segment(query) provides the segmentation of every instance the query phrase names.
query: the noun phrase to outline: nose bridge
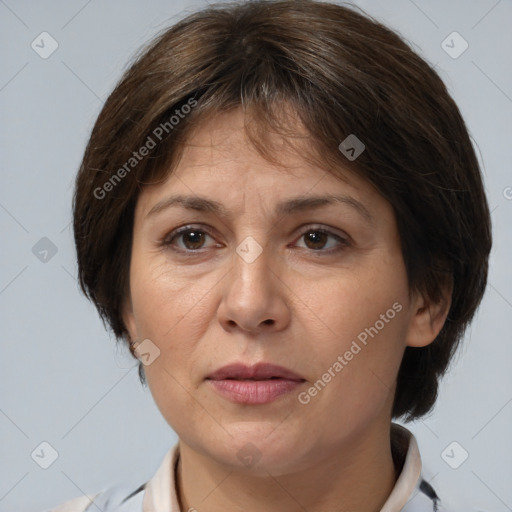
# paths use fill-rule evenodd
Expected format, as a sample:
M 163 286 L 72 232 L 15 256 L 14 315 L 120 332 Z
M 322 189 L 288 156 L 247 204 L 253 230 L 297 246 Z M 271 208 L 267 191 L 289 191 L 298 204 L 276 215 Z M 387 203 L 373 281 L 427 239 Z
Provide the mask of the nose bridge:
M 245 290 L 251 293 L 253 300 L 261 299 L 260 295 L 268 293 L 266 289 L 269 285 L 271 280 L 268 274 L 271 273 L 269 267 L 269 263 L 272 259 L 270 252 L 272 251 L 268 246 L 264 248 L 253 236 L 248 236 L 237 245 L 233 268 L 234 272 L 233 278 L 237 291 L 242 293 L 243 297 Z

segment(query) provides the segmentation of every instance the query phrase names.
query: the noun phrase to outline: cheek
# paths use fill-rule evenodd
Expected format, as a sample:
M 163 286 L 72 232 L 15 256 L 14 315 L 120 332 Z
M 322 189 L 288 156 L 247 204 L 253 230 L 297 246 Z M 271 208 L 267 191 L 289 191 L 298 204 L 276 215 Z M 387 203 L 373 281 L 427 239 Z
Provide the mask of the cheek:
M 148 384 L 159 407 L 171 403 L 179 402 L 186 405 L 188 395 L 185 391 L 203 375 L 198 373 L 204 366 L 198 358 L 205 355 L 196 349 L 204 337 L 210 323 L 213 308 L 211 291 L 218 279 L 200 279 L 192 280 L 165 263 L 155 264 L 135 258 L 132 262 L 131 285 L 132 306 L 138 336 L 138 340 L 149 339 L 159 349 L 159 355 L 152 364 L 144 367 Z
M 306 359 L 312 363 L 313 374 L 309 380 L 313 382 L 315 397 L 311 397 L 312 410 L 326 409 L 326 414 L 338 416 L 341 421 L 350 421 L 346 415 L 352 412 L 363 415 L 372 415 L 382 407 L 394 389 L 394 384 L 405 346 L 405 338 L 408 321 L 407 312 L 408 297 L 407 282 L 403 273 L 380 267 L 378 271 L 372 272 L 366 271 L 363 276 L 354 273 L 337 279 L 332 277 L 324 281 L 316 282 L 313 289 L 309 288 L 309 294 L 302 290 L 308 309 L 313 312 L 314 322 L 303 325 L 312 339 Z M 333 411 L 327 409 L 335 404 Z
M 162 416 L 171 428 L 180 435 L 188 432 L 197 431 L 197 426 L 208 424 L 209 419 L 202 408 L 198 406 L 198 402 L 193 389 L 190 389 L 189 383 L 186 379 L 186 375 L 176 372 L 174 368 L 169 368 L 169 364 L 162 361 L 158 365 L 156 360 L 153 364 L 145 368 L 146 380 L 153 399 Z
M 402 325 L 406 318 L 405 312 L 409 301 L 406 277 L 399 260 L 390 264 L 363 268 L 357 271 L 346 271 L 337 274 L 333 273 L 323 278 L 304 282 L 297 280 L 294 292 L 298 299 L 298 303 L 302 302 L 310 313 L 310 317 L 315 325 L 315 329 L 321 328 L 323 333 L 328 333 L 328 337 L 338 350 L 361 334 L 361 339 L 369 335 L 368 330 L 375 334 L 375 328 L 379 333 L 379 337 L 386 338 L 401 339 L 399 333 L 403 334 Z M 323 342 L 317 349 L 326 346 Z
M 155 343 L 165 348 L 175 340 L 182 339 L 185 326 L 187 330 L 187 339 L 191 340 L 195 339 L 194 330 L 200 332 L 202 325 L 200 319 L 207 319 L 206 311 L 208 307 L 208 293 L 216 281 L 209 279 L 199 279 L 191 280 L 176 268 L 165 263 L 155 264 L 134 261 L 132 265 L 131 284 L 131 290 L 133 309 L 139 336 L 149 338 Z

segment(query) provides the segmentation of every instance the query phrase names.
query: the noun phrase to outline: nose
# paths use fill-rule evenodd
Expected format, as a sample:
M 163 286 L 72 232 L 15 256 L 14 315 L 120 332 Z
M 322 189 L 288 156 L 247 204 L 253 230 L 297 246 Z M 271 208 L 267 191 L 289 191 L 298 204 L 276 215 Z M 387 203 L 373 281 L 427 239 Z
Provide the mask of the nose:
M 224 285 L 222 299 L 218 309 L 218 317 L 221 324 L 226 331 L 232 331 L 238 329 L 252 333 L 272 332 L 282 330 L 288 325 L 290 318 L 287 296 L 289 289 L 285 283 L 286 278 L 283 274 L 283 265 L 271 254 L 270 249 L 263 248 L 263 250 L 255 260 L 248 259 L 238 253 L 234 254 L 230 271 L 224 280 Z

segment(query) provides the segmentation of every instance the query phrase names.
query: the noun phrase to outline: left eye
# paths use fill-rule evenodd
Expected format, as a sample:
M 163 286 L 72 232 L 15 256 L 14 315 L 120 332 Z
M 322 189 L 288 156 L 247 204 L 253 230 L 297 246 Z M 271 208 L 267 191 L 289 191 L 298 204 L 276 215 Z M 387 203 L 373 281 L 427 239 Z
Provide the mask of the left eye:
M 307 248 L 315 250 L 319 250 L 326 249 L 328 250 L 333 248 L 333 244 L 331 247 L 324 247 L 327 243 L 329 238 L 337 240 L 339 244 L 343 245 L 347 245 L 347 241 L 341 237 L 330 232 L 325 230 L 319 229 L 310 229 L 303 233 L 299 239 L 300 240 L 304 239 Z M 336 245 L 334 243 L 334 248 Z

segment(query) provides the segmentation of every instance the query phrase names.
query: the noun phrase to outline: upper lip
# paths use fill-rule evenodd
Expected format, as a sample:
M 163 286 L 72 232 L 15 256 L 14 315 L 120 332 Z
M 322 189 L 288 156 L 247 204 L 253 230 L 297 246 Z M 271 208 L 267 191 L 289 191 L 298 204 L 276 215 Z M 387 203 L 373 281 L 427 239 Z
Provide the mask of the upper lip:
M 262 362 L 251 366 L 240 363 L 235 363 L 227 365 L 217 370 L 208 376 L 207 379 L 213 380 L 234 379 L 253 379 L 257 380 L 268 379 L 272 377 L 281 378 L 291 380 L 301 381 L 305 380 L 301 376 L 290 370 L 281 366 L 276 365 L 269 363 Z

